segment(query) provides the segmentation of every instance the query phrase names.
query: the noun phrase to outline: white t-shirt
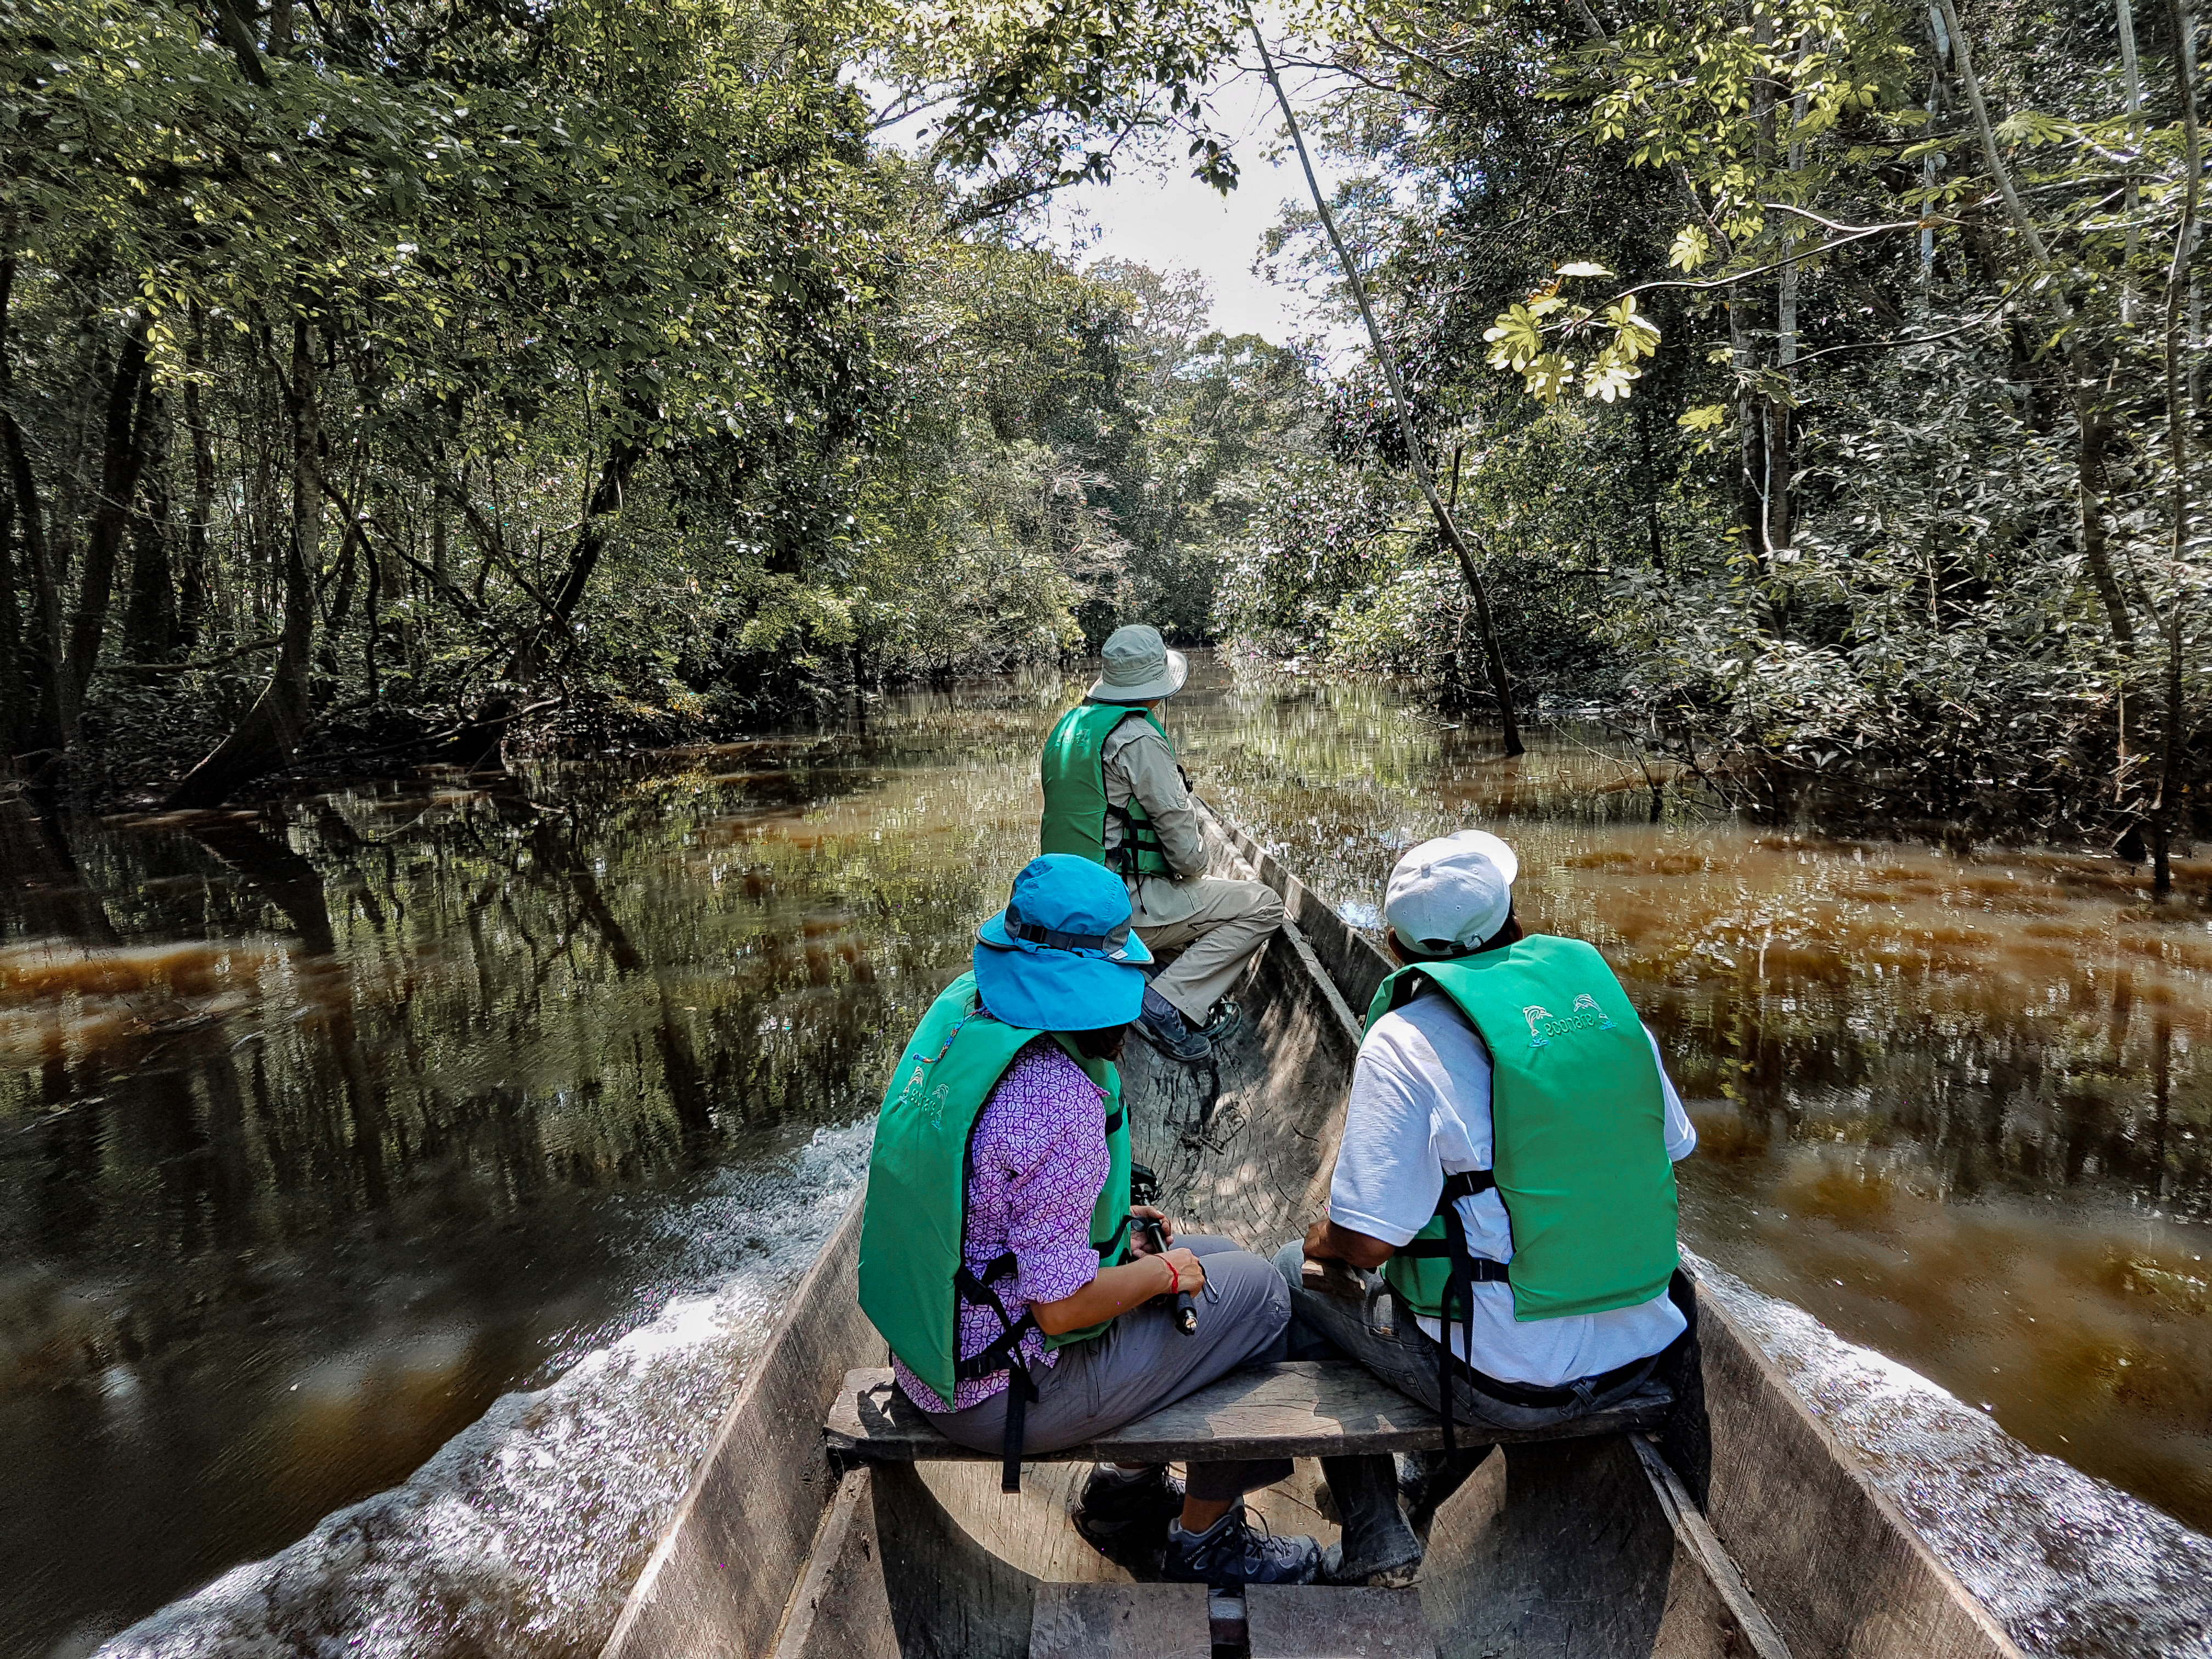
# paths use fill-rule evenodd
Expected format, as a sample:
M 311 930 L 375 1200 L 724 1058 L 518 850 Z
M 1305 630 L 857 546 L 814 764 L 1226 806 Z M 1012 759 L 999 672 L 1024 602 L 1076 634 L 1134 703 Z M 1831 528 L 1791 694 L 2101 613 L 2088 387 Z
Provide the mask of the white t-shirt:
M 1328 1210 L 1337 1224 L 1397 1247 L 1409 1243 L 1431 1218 L 1446 1174 L 1492 1168 L 1492 1060 L 1471 1024 L 1448 997 L 1430 987 L 1410 1003 L 1374 1023 L 1358 1052 Z M 1600 1313 L 1516 1322 L 1510 1285 L 1480 1282 L 1474 1287 L 1473 1352 L 1467 1353 L 1461 1319 L 1451 1324 L 1452 1350 L 1484 1374 L 1536 1387 L 1555 1387 L 1658 1352 L 1685 1329 L 1685 1317 L 1663 1293 L 1644 1304 Z M 1457 1200 L 1470 1255 L 1510 1262 L 1513 1254 L 1508 1214 L 1495 1188 Z M 1695 1149 L 1696 1133 L 1662 1064 L 1667 1152 L 1677 1162 Z M 1422 1317 L 1420 1327 L 1440 1340 L 1438 1321 Z

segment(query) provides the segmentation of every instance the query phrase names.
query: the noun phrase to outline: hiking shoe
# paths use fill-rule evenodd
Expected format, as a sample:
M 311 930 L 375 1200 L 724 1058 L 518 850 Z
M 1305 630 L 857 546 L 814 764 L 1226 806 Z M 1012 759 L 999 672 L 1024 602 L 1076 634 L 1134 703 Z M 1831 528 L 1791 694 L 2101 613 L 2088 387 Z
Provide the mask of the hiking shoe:
M 1412 1559 L 1379 1566 L 1367 1561 L 1346 1561 L 1342 1544 L 1330 1545 L 1323 1551 L 1319 1574 L 1320 1581 L 1329 1585 L 1400 1589 L 1412 1588 L 1418 1583 L 1423 1558 L 1418 1555 Z
M 1234 1001 L 1224 999 L 1217 1004 L 1211 1018 L 1200 1028 L 1200 1033 L 1218 1048 L 1241 1028 L 1242 1022 L 1241 1010 Z
M 1197 1066 L 1212 1058 L 1212 1044 L 1203 1034 L 1191 1030 L 1176 1008 L 1148 986 L 1144 994 L 1142 1010 L 1136 1023 L 1136 1030 L 1162 1054 L 1185 1065 Z
M 1093 1468 L 1070 1516 L 1079 1534 L 1103 1554 L 1133 1574 L 1149 1576 L 1158 1572 L 1170 1526 L 1180 1513 L 1184 1501 L 1184 1485 L 1163 1466 L 1131 1475 L 1102 1466 Z
M 1314 1583 L 1321 1566 L 1321 1548 L 1311 1536 L 1276 1536 L 1251 1526 L 1240 1504 L 1204 1533 L 1188 1534 L 1177 1523 L 1170 1528 L 1162 1576 L 1170 1582 L 1206 1583 L 1215 1589 L 1226 1589 L 1253 1584 L 1306 1584 Z

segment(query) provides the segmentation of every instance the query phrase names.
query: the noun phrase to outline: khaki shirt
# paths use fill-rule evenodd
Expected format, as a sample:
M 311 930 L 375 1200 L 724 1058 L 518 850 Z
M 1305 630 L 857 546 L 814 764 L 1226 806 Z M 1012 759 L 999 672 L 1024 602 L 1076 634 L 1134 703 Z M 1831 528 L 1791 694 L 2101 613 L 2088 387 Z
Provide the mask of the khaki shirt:
M 1176 877 L 1149 876 L 1130 881 L 1134 924 L 1140 928 L 1184 921 L 1200 904 L 1199 889 L 1209 866 L 1209 855 L 1199 817 L 1169 744 L 1147 720 L 1132 720 L 1121 724 L 1106 739 L 1100 757 L 1109 805 L 1122 808 L 1133 798 L 1147 814 Z M 1104 844 L 1110 848 L 1121 844 L 1121 823 L 1109 814 L 1104 829 Z

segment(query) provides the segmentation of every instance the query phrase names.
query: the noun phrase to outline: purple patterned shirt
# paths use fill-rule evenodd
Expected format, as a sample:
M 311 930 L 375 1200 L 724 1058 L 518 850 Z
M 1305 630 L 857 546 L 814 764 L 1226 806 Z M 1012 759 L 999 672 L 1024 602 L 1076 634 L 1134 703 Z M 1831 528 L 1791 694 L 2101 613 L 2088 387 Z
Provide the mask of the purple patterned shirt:
M 1018 1268 L 993 1284 L 1010 1318 L 1018 1322 L 1029 1304 L 1060 1301 L 1092 1282 L 1100 1263 L 1089 1238 L 1091 1215 L 1109 1170 L 1103 1093 L 1055 1043 L 1043 1040 L 1024 1049 L 1001 1078 L 979 1118 L 972 1139 L 973 1165 L 963 1257 L 972 1272 L 1011 1249 Z M 988 1399 L 1008 1386 L 1008 1373 L 958 1381 L 951 1407 L 895 1358 L 896 1380 L 909 1398 L 928 1412 L 965 1410 Z M 977 1354 L 1001 1334 L 1002 1327 L 992 1309 L 961 1304 L 958 1352 L 963 1359 Z M 1023 1337 L 1022 1351 L 1030 1362 L 1056 1363 L 1034 1328 Z

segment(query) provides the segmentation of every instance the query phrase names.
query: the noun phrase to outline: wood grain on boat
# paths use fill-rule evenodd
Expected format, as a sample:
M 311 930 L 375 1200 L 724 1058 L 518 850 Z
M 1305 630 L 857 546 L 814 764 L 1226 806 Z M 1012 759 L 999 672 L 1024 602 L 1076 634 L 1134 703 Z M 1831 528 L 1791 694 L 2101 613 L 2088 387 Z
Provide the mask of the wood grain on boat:
M 1440 1659 L 2014 1659 L 2019 1650 L 1937 1560 L 1725 1311 L 1701 1301 L 1704 1409 L 1679 1413 L 1653 1450 L 1621 1433 L 1504 1446 L 1436 1515 L 1419 1596 Z M 836 1480 L 830 1455 L 881 1458 L 876 1434 L 914 1436 L 895 1404 L 863 1425 L 857 1371 L 888 1358 L 856 1304 L 857 1206 L 795 1293 L 622 1614 L 604 1659 L 1019 1658 L 1029 1650 L 1039 1584 L 1127 1581 L 1075 1534 L 1065 1514 L 1080 1464 L 1030 1464 L 1020 1495 L 1005 1496 L 988 1461 L 868 1462 Z M 1124 1070 L 1133 1137 L 1187 1231 L 1221 1234 L 1268 1254 L 1322 1212 L 1364 1008 L 1388 965 L 1373 946 L 1242 834 L 1214 825 L 1218 873 L 1258 875 L 1284 896 L 1289 921 L 1234 992 L 1244 1016 L 1209 1073 L 1173 1066 L 1133 1042 Z M 1152 1456 L 1259 1439 L 1304 1452 L 1327 1442 L 1324 1419 L 1392 1446 L 1434 1423 L 1413 1402 L 1326 1393 L 1319 1372 L 1279 1400 L 1276 1378 L 1247 1383 L 1250 1405 L 1188 1401 L 1175 1430 L 1146 1427 Z M 1272 1526 L 1334 1536 L 1312 1509 L 1310 1462 L 1295 1479 L 1251 1500 Z M 851 1407 L 825 1437 L 825 1415 Z
M 1233 1372 L 1195 1394 L 1094 1441 L 1038 1457 L 1040 1462 L 1162 1462 L 1442 1449 L 1443 1431 L 1438 1415 L 1382 1383 L 1363 1367 L 1348 1362 L 1291 1362 Z M 849 1372 L 827 1417 L 825 1434 L 832 1455 L 876 1462 L 997 1461 L 997 1455 L 960 1448 L 945 1440 L 896 1388 L 887 1366 Z M 1498 1433 L 1499 1441 L 1522 1442 L 1659 1428 L 1665 1412 L 1598 1413 L 1571 1425 Z
M 1206 1589 L 1199 1585 L 1045 1583 L 1037 1586 L 1028 1659 L 1212 1659 Z

